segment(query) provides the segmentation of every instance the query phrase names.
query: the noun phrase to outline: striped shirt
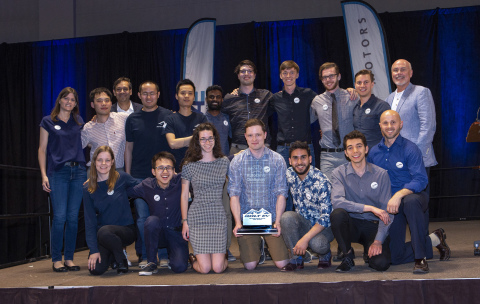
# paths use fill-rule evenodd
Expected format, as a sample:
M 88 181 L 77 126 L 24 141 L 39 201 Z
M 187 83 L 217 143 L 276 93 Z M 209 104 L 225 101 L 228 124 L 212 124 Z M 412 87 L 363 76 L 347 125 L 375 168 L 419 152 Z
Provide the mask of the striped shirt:
M 92 159 L 94 152 L 99 146 L 106 145 L 110 146 L 114 152 L 116 168 L 124 168 L 124 157 L 126 137 L 125 136 L 125 122 L 129 115 L 126 113 L 120 113 L 110 112 L 108 120 L 104 123 L 100 123 L 91 121 L 85 124 L 81 134 L 82 144 L 82 149 L 89 145 L 91 146 L 90 155 L 90 159 Z M 92 165 L 90 160 L 87 165 L 88 166 Z

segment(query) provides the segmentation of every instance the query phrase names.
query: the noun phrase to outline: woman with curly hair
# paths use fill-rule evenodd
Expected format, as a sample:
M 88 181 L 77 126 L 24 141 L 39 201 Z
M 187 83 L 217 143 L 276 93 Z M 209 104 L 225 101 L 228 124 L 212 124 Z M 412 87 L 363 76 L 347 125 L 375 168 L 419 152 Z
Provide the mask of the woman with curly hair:
M 83 195 L 86 240 L 90 251 L 88 262 L 88 268 L 91 274 L 98 275 L 103 274 L 111 264 L 117 264 L 117 273 L 128 273 L 128 262 L 122 249 L 136 241 L 136 231 L 127 194 L 138 182 L 137 180 L 126 173 L 115 171 L 115 162 L 113 150 L 108 146 L 100 146 L 95 151 L 92 158 L 89 179 L 84 186 Z
M 188 149 L 182 165 L 182 186 L 181 207 L 183 227 L 182 232 L 184 239 L 191 242 L 195 254 L 190 254 L 190 261 L 196 272 L 207 273 L 212 270 L 217 273 L 223 272 L 228 264 L 226 257 L 227 229 L 227 222 L 225 210 L 222 201 L 223 189 L 230 161 L 222 154 L 218 131 L 211 123 L 202 123 L 195 129 Z M 192 184 L 194 197 L 192 206 L 188 210 L 188 202 L 190 183 Z
M 78 215 L 82 200 L 82 185 L 86 179 L 85 161 L 81 141 L 81 133 L 84 123 L 79 114 L 77 91 L 70 87 L 63 88 L 57 98 L 51 114 L 42 118 L 40 125 L 40 136 L 38 156 L 42 179 L 42 189 L 50 194 L 53 216 L 51 231 L 51 243 L 52 267 L 55 272 L 77 271 L 81 268 L 73 263 L 73 259 L 76 243 L 78 224 Z M 64 244 L 64 263 L 62 263 L 62 248 Z

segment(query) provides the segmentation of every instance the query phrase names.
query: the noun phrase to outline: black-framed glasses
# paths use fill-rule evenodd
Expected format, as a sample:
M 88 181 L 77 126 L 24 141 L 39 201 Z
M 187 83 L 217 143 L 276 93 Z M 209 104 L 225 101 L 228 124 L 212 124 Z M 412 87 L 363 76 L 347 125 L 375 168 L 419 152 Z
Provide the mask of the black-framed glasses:
M 333 80 L 338 74 L 329 74 L 331 75 L 322 76 L 319 78 L 323 81 L 329 80 Z
M 202 143 L 206 143 L 207 141 L 210 142 L 214 142 L 215 138 L 214 137 L 211 137 L 207 138 L 201 138 L 198 140 Z

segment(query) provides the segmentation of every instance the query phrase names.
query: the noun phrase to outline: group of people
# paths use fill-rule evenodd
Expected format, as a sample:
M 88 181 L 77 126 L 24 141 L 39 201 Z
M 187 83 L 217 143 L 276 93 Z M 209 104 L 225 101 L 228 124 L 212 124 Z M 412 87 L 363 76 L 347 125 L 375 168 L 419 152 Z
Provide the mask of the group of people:
M 238 239 L 241 261 L 249 271 L 265 261 L 266 246 L 274 263 L 283 272 L 304 268 L 304 263 L 318 255 L 318 269 L 330 268 L 332 260 L 341 262 L 335 271 L 348 273 L 355 265 L 352 241 L 364 246 L 363 259 L 373 270 L 386 271 L 391 264 L 415 262 L 413 273 L 429 273 L 427 260 L 433 257 L 433 246 L 440 250 L 440 260 L 448 260 L 450 256 L 445 233 L 441 228 L 428 235 L 429 167 L 436 164 L 432 143 L 435 127 L 435 108 L 430 90 L 410 83 L 413 72 L 409 61 L 399 59 L 392 66 L 392 77 L 397 89 L 384 102 L 373 95 L 374 75 L 370 70 L 361 70 L 355 76 L 355 89 L 339 89 L 340 72 L 336 63 L 324 63 L 318 74 L 326 91 L 318 95 L 310 89 L 296 86 L 300 70 L 293 60 L 284 61 L 280 67 L 280 76 L 285 86 L 276 95 L 267 90 L 254 88 L 256 65 L 248 60 L 241 61 L 234 70 L 240 84 L 238 89 L 224 97 L 223 89 L 216 84 L 206 89 L 207 112 L 203 114 L 193 108 L 195 84 L 187 78 L 178 82 L 175 95 L 180 109 L 175 113 L 157 105 L 160 92 L 157 84 L 151 81 L 140 83 L 138 95 L 141 105 L 131 101 L 132 83 L 124 76 L 114 82 L 112 94 L 108 88 L 97 88 L 90 93 L 91 105 L 97 115 L 85 125 L 79 115 L 77 91 L 67 86 L 60 93 L 51 114 L 40 122 L 40 143 L 38 153 L 43 189 L 50 193 L 54 216 L 51 235 L 53 271 L 60 272 L 81 270 L 73 261 L 76 240 L 79 209 L 83 198 L 86 238 L 89 249 L 88 270 L 94 275 L 102 274 L 110 268 L 125 274 L 131 265 L 124 248 L 134 242 L 142 276 L 158 272 L 158 260 L 168 259 L 167 266 L 176 273 L 184 272 L 189 264 L 200 273 L 223 272 L 235 258 L 229 251 L 232 235 Z M 269 210 L 276 233 L 269 235 L 241 235 L 243 215 L 252 210 Z M 318 120 L 321 131 L 320 169 L 315 167 L 310 124 Z M 270 149 L 269 117 L 276 111 L 278 117 L 277 150 Z M 334 256 L 329 246 L 335 237 L 339 245 Z M 411 242 L 405 242 L 406 224 L 410 226 Z M 83 149 L 89 146 L 90 162 L 86 164 Z M 135 220 L 132 215 L 129 198 L 134 200 Z M 194 250 L 189 254 L 188 241 Z M 117 101 L 112 105 L 113 94 Z

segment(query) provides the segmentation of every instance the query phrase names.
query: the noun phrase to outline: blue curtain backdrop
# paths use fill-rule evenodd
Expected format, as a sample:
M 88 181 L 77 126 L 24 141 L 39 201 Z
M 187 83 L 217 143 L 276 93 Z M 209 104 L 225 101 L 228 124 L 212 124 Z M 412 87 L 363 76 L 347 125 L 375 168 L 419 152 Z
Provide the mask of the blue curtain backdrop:
M 30 43 L 0 44 L 0 93 L 2 129 L 1 133 L 0 164 L 31 167 L 37 167 L 38 127 L 41 117 L 50 113 L 58 93 L 63 87 L 72 86 L 79 92 L 81 114 L 87 121 L 94 114 L 87 96 L 92 89 L 102 86 L 111 88 L 114 80 L 121 76 L 130 77 L 134 85 L 132 100 L 138 102 L 138 85 L 147 79 L 159 83 L 161 93 L 159 104 L 173 110 L 179 109 L 175 97 L 175 86 L 180 77 L 181 52 L 186 29 L 155 32 L 131 33 Z M 480 60 L 480 6 L 474 7 L 380 14 L 386 33 L 391 61 L 404 57 L 412 63 L 414 72 L 412 82 L 430 88 L 436 104 L 437 124 L 434 146 L 439 165 L 431 171 L 431 191 L 430 214 L 431 218 L 448 219 L 480 217 L 479 197 L 447 198 L 443 196 L 478 194 L 480 190 L 480 171 L 469 169 L 445 169 L 480 165 L 480 143 L 465 143 L 467 129 L 474 120 L 479 106 Z M 282 84 L 279 78 L 279 66 L 282 61 L 293 58 L 300 66 L 299 86 L 309 87 L 318 93 L 323 93 L 323 87 L 318 78 L 318 68 L 323 62 L 332 61 L 339 65 L 342 74 L 341 87 L 345 88 L 353 85 L 343 17 L 273 22 L 251 23 L 217 26 L 216 36 L 214 82 L 229 92 L 239 85 L 233 70 L 237 63 L 244 59 L 250 59 L 256 63 L 258 70 L 255 87 L 270 89 L 273 93 L 281 90 Z M 41 190 L 39 176 L 17 173 L 0 169 L 2 178 L 1 214 L 10 214 L 47 211 L 46 196 Z M 0 264 L 28 256 L 34 243 L 37 224 L 24 220 L 1 221 L 0 243 L 8 245 L 0 247 Z

